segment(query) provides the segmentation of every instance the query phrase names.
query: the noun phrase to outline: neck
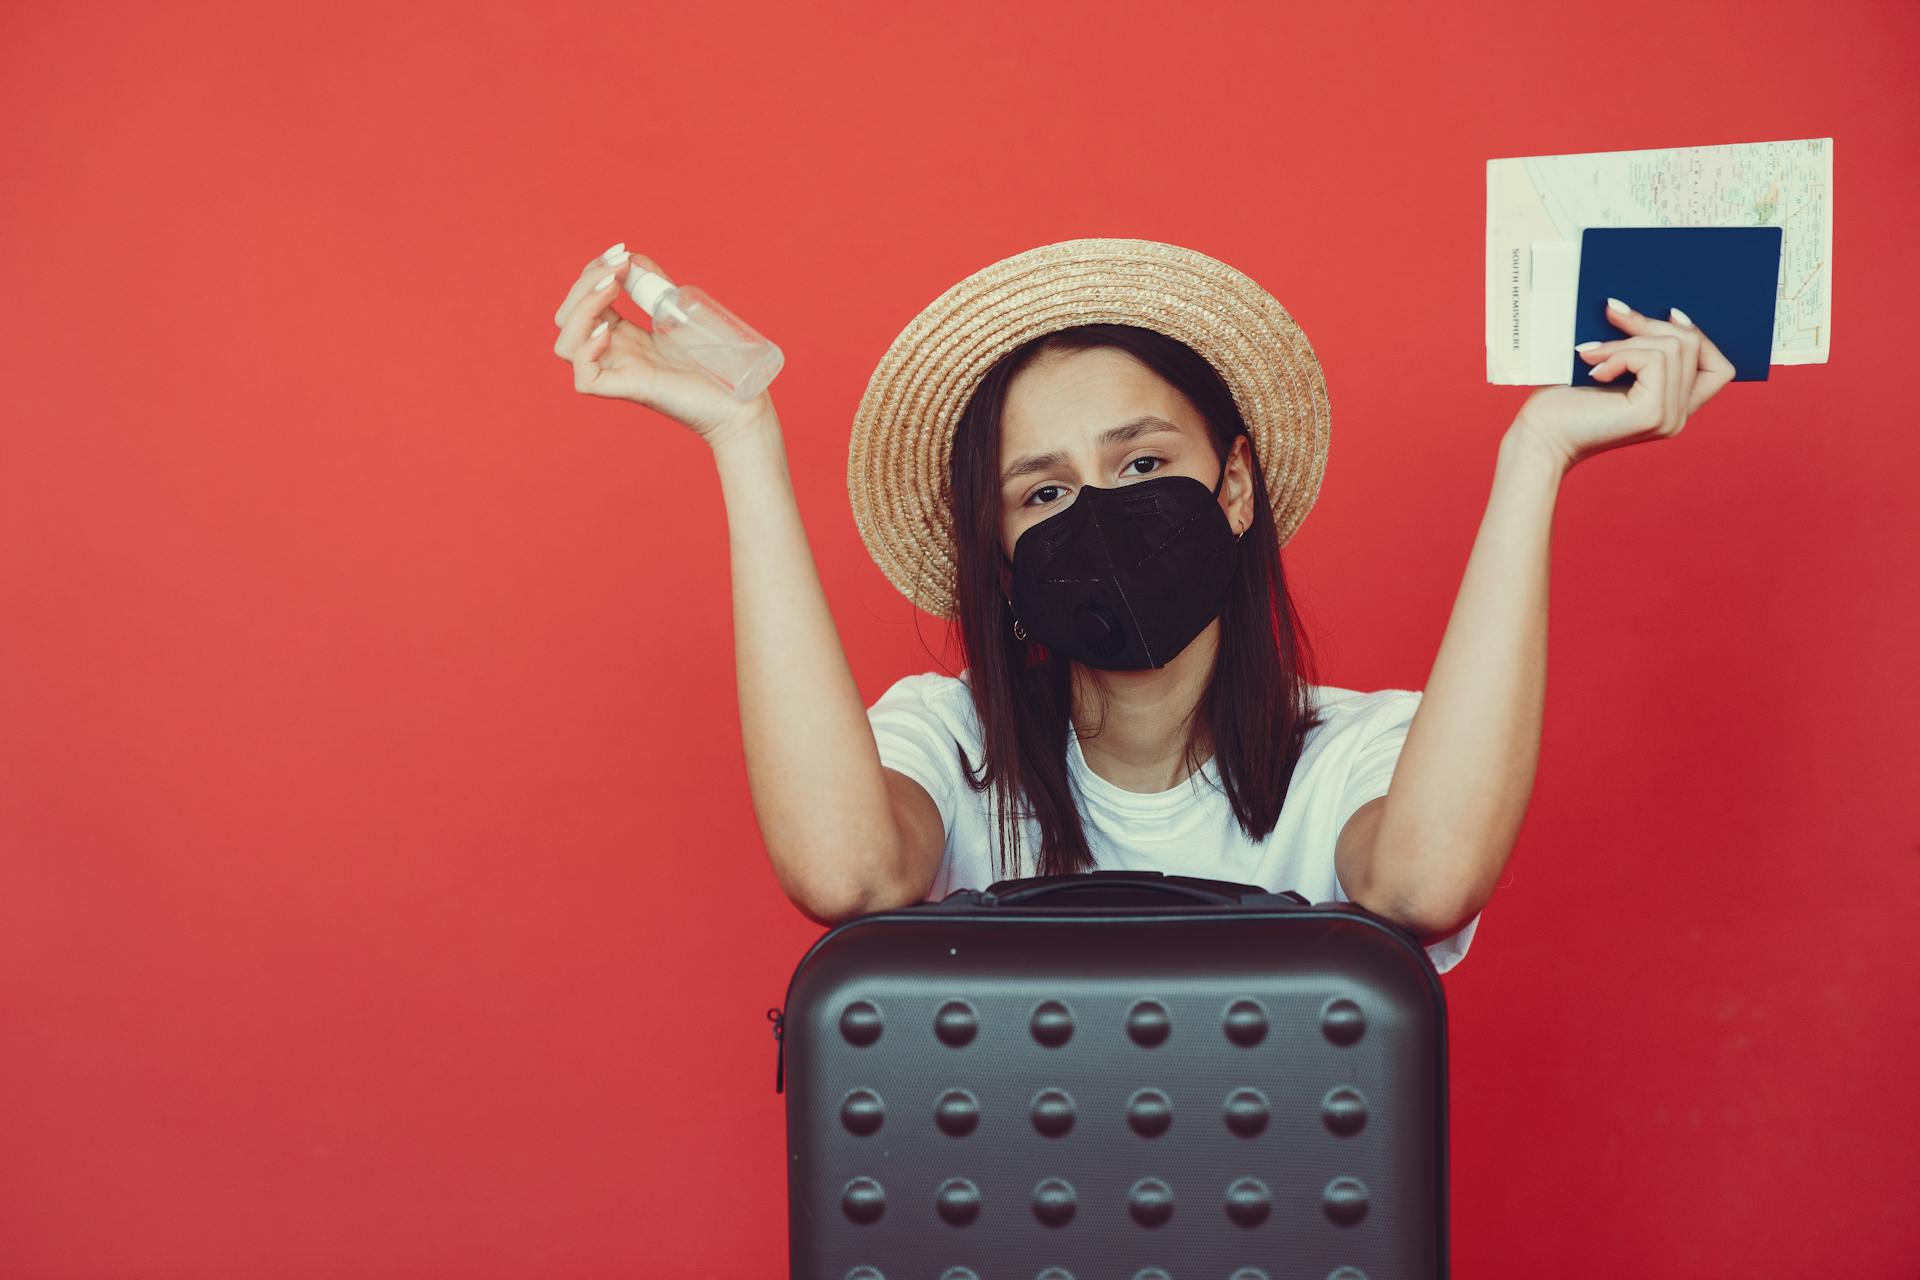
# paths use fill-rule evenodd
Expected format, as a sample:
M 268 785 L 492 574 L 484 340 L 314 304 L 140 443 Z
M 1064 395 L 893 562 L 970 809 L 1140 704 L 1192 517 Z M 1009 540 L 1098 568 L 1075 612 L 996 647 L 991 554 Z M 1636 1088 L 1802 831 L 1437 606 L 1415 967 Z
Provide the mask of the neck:
M 1211 674 L 1217 652 L 1220 622 L 1217 618 L 1164 668 L 1110 672 L 1076 662 L 1072 664 L 1074 728 L 1087 763 L 1096 775 L 1126 790 L 1149 793 L 1172 789 L 1191 775 L 1184 760 L 1190 717 L 1194 715 Z

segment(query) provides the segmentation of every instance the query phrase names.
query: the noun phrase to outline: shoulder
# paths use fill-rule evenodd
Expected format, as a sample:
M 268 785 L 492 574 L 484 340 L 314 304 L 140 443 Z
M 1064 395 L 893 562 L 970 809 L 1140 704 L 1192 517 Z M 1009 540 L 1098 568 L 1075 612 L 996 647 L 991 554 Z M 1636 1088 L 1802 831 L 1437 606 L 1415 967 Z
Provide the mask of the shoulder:
M 868 709 L 869 718 L 877 725 L 912 722 L 932 730 L 943 730 L 959 742 L 972 743 L 981 737 L 967 673 L 964 669 L 957 677 L 936 671 L 911 674 L 897 679 Z
M 979 757 L 983 738 L 972 705 L 970 687 L 964 678 L 937 672 L 914 673 L 896 680 L 867 710 L 881 764 L 920 783 L 939 808 L 943 827 L 951 834 L 960 811 L 962 769 L 961 752 L 971 760 Z
M 972 707 L 971 694 L 966 671 L 957 676 L 934 671 L 906 675 L 893 682 L 873 705 L 874 709 L 896 706 L 920 706 L 946 708 L 956 706 Z
M 956 676 L 934 671 L 909 674 L 896 679 L 883 696 L 908 695 L 927 698 L 949 696 L 955 693 L 967 694 L 970 670 L 964 670 Z
M 1410 723 L 1423 697 L 1423 691 L 1393 688 L 1365 691 L 1329 686 L 1310 686 L 1313 701 L 1322 721 L 1312 732 L 1315 739 L 1365 739 L 1404 730 Z
M 1384 714 L 1391 715 L 1417 705 L 1422 696 L 1422 690 L 1386 689 L 1364 691 L 1317 685 L 1311 687 L 1314 704 L 1329 720 L 1350 721 Z

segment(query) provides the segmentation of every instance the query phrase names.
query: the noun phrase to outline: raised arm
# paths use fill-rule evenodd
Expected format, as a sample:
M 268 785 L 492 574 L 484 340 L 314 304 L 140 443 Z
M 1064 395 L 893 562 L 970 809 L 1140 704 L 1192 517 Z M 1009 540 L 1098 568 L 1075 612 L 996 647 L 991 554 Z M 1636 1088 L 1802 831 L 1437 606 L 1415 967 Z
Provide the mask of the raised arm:
M 572 365 L 576 392 L 644 405 L 692 430 L 710 447 L 718 468 L 728 516 L 740 709 L 745 758 L 754 809 L 778 882 L 801 911 L 820 924 L 923 896 L 937 871 L 943 836 L 935 803 L 917 783 L 881 766 L 875 738 L 831 618 L 798 512 L 777 415 L 766 392 L 743 404 L 702 374 L 665 360 L 649 329 L 618 314 L 616 282 L 640 268 L 666 275 L 658 263 L 616 244 L 579 271 L 555 313 L 555 355 Z
M 883 769 L 873 733 L 829 609 L 798 511 L 779 422 L 769 410 L 763 419 L 712 441 L 728 514 L 736 656 L 743 746 L 755 814 L 778 879 L 788 896 L 817 923 L 832 923 L 863 912 L 922 898 L 938 866 L 942 834 L 935 804 L 915 782 Z
M 1354 901 L 1413 930 L 1426 943 L 1458 930 L 1485 906 L 1513 848 L 1531 793 L 1538 757 L 1544 703 L 1550 530 L 1562 468 L 1528 436 L 1510 429 L 1500 446 L 1492 491 L 1444 636 L 1401 751 L 1387 796 L 1362 809 L 1341 837 L 1337 854 L 1340 878 Z
M 1666 322 L 1641 314 L 1617 299 L 1608 299 L 1607 318 L 1627 336 L 1575 347 L 1599 385 L 1553 385 L 1532 392 L 1501 440 L 1491 493 L 1454 606 L 1383 804 L 1370 815 L 1364 807 L 1339 840 L 1339 874 L 1354 901 L 1407 925 L 1429 942 L 1458 930 L 1486 904 L 1510 856 L 1530 798 L 1539 752 L 1544 700 L 1551 522 L 1562 480 L 1575 465 L 1602 452 L 1677 437 L 1689 418 L 1734 378 L 1734 367 L 1707 336 L 1677 309 Z M 1623 392 L 1616 383 L 1628 371 L 1635 381 Z

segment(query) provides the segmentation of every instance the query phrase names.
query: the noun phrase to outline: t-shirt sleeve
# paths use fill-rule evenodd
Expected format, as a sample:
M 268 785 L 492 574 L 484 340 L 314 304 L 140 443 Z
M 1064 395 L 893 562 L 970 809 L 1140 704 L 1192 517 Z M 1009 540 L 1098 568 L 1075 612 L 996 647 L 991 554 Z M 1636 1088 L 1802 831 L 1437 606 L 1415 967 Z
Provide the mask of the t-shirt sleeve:
M 1386 690 L 1355 730 L 1362 737 L 1340 796 L 1335 828 L 1336 836 L 1360 807 L 1372 800 L 1387 795 L 1411 723 L 1423 697 L 1421 690 Z M 1456 932 L 1425 946 L 1438 972 L 1445 973 L 1465 956 L 1480 921 L 1478 912 Z M 1350 900 L 1335 874 L 1335 885 L 1340 901 Z
M 1372 696 L 1372 706 L 1352 729 L 1359 741 L 1343 787 L 1338 809 L 1336 830 L 1343 830 L 1347 822 L 1358 809 L 1372 800 L 1386 795 L 1411 723 L 1424 694 L 1415 690 L 1386 690 Z
M 943 831 L 952 833 L 956 813 L 959 778 L 958 744 L 952 732 L 927 699 L 939 677 L 936 672 L 906 676 L 893 684 L 867 711 L 882 765 L 912 778 L 926 790 L 939 810 Z

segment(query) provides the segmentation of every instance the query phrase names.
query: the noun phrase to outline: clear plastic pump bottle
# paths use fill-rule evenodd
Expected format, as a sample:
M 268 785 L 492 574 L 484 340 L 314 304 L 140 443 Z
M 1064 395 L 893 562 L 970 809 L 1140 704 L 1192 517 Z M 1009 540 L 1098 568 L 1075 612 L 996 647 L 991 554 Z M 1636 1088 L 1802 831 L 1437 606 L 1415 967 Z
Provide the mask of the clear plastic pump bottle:
M 635 267 L 626 284 L 630 296 L 651 317 L 654 339 L 664 358 L 681 367 L 697 369 L 729 391 L 736 400 L 747 403 L 759 395 L 783 367 L 783 352 L 700 288 L 689 284 L 677 285 L 659 274 Z

